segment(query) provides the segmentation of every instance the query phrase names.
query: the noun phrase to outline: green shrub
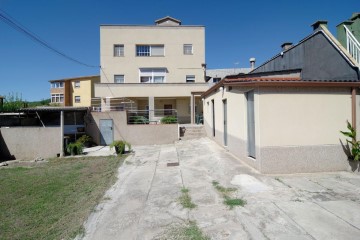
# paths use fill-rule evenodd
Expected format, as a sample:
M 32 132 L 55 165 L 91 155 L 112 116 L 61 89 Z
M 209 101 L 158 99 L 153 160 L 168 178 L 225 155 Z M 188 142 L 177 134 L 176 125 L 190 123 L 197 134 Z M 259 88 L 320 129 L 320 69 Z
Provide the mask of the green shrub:
M 352 140 L 347 139 L 346 142 L 350 145 L 351 149 L 350 148 L 351 154 L 351 156 L 349 156 L 352 160 L 359 161 L 360 157 L 360 143 L 358 140 L 357 142 L 356 131 L 349 122 L 347 122 L 347 127 L 349 131 L 348 132 L 340 131 L 341 133 L 347 137 L 348 137 Z
M 81 155 L 83 152 L 83 148 L 84 148 L 83 144 L 79 143 L 80 142 L 76 142 L 74 143 L 69 143 L 66 148 L 66 152 L 69 154 L 74 155 Z
M 149 121 L 146 117 L 142 116 L 132 116 L 130 122 L 130 123 L 135 124 L 148 124 L 149 122 Z
M 84 144 L 92 141 L 92 138 L 90 136 L 86 135 L 83 135 L 79 138 L 78 138 L 76 142 L 80 143 L 84 145 Z
M 131 144 L 125 141 L 121 140 L 115 140 L 117 141 L 113 141 L 111 145 L 110 143 L 110 149 L 115 148 L 116 153 L 119 155 L 124 154 L 125 152 L 125 147 L 127 146 L 130 152 L 131 148 Z
M 166 116 L 161 119 L 161 123 L 166 124 L 178 123 L 177 122 L 177 117 L 173 116 Z

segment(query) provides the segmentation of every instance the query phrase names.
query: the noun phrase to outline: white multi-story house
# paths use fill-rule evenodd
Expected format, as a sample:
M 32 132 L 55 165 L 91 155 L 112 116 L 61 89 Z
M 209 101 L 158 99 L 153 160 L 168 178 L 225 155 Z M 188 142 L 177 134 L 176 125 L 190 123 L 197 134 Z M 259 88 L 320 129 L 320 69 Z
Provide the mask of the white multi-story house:
M 209 87 L 205 81 L 205 26 L 182 25 L 180 21 L 171 17 L 166 17 L 155 21 L 155 25 L 100 25 L 100 55 L 101 69 L 100 74 L 101 78 L 100 83 L 95 85 L 95 96 L 100 98 L 101 111 L 108 111 L 114 109 L 119 109 L 119 105 L 125 99 L 130 102 L 133 109 L 150 111 L 150 118 L 156 118 L 157 113 L 151 113 L 153 109 L 165 115 L 170 114 L 172 109 L 176 110 L 179 123 L 194 123 L 196 114 L 202 114 L 202 102 L 200 96 Z

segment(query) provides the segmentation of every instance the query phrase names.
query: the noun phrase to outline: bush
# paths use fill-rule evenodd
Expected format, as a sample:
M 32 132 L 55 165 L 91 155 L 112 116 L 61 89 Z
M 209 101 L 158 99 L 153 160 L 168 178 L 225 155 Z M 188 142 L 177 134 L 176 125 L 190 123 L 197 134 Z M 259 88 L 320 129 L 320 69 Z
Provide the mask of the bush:
M 356 131 L 351 125 L 348 121 L 347 123 L 347 127 L 349 131 L 348 132 L 340 131 L 341 133 L 347 137 L 348 137 L 352 140 L 346 140 L 347 142 L 351 147 L 351 156 L 349 156 L 350 159 L 355 161 L 359 161 L 360 159 L 360 143 L 357 139 L 356 135 Z
M 88 143 L 92 141 L 92 138 L 90 136 L 86 135 L 83 135 L 79 138 L 78 138 L 76 142 L 81 144 L 85 145 L 85 143 Z
M 146 117 L 142 116 L 134 116 L 132 117 L 131 118 L 131 123 L 136 124 L 148 124 L 149 122 L 149 121 Z
M 124 154 L 125 152 L 125 147 L 127 146 L 130 152 L 131 148 L 131 144 L 125 141 L 121 140 L 115 140 L 117 141 L 113 141 L 111 145 L 110 143 L 110 149 L 115 148 L 116 153 L 119 155 Z
M 163 117 L 161 120 L 161 123 L 166 124 L 170 124 L 177 123 L 177 118 L 174 116 L 165 116 L 167 117 Z
M 73 143 L 69 143 L 66 148 L 67 153 L 73 155 L 81 155 L 83 152 L 83 148 L 84 148 L 83 144 L 79 143 L 80 142 L 77 142 Z

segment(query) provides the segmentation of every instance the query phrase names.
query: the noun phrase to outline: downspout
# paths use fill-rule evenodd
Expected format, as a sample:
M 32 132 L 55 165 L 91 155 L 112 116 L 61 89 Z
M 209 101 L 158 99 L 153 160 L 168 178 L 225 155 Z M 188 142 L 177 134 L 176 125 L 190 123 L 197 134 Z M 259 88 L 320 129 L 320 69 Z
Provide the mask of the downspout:
M 64 111 L 61 111 L 60 114 L 60 157 L 63 157 L 64 155 Z
M 354 87 L 353 86 L 351 90 L 352 98 L 352 103 L 351 101 L 352 109 L 352 126 L 356 131 L 356 88 Z

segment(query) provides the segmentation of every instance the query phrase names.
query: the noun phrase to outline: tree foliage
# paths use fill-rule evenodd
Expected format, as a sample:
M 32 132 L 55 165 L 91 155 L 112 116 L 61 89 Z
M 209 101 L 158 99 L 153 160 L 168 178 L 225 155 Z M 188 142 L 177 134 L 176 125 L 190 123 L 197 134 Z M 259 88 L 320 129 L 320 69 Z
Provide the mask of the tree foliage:
M 7 112 L 15 112 L 19 110 L 20 108 L 24 107 L 24 102 L 22 99 L 22 98 L 21 94 L 16 93 L 10 93 L 6 96 L 5 96 L 3 104 L 2 111 Z
M 29 107 L 46 106 L 50 105 L 50 99 L 43 99 L 39 101 L 28 102 L 23 100 L 22 97 L 22 95 L 17 93 L 10 93 L 6 96 L 4 96 L 3 105 L 4 106 L 0 106 L 0 111 L 5 112 L 15 112 L 22 108 Z
M 347 127 L 348 131 L 347 132 L 343 131 L 340 131 L 343 135 L 349 138 L 350 138 L 350 140 L 348 139 L 346 140 L 349 145 L 351 148 L 351 159 L 355 161 L 359 161 L 360 159 L 360 141 L 357 140 L 356 131 L 354 127 L 348 122 L 347 123 Z

